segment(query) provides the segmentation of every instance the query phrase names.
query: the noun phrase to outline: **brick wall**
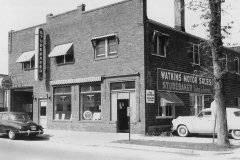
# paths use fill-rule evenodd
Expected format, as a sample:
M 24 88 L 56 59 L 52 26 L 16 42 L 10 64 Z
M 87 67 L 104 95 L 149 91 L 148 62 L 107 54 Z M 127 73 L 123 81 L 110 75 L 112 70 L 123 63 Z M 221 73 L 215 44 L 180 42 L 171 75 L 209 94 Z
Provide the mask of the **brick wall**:
M 38 100 L 47 98 L 47 93 L 52 99 L 47 101 L 48 105 L 47 112 L 48 128 L 65 129 L 88 131 L 116 132 L 116 123 L 109 122 L 110 94 L 108 79 L 103 79 L 102 84 L 102 95 L 107 95 L 109 98 L 102 98 L 102 102 L 103 106 L 102 111 L 104 116 L 101 122 L 83 122 L 79 121 L 79 84 L 72 85 L 72 97 L 77 97 L 72 99 L 72 111 L 73 117 L 72 121 L 53 121 L 53 89 L 49 82 L 51 81 L 78 78 L 92 77 L 97 76 L 113 76 L 130 75 L 139 73 L 140 76 L 124 78 L 124 80 L 134 80 L 136 83 L 137 101 L 137 105 L 138 118 L 142 120 L 132 124 L 133 132 L 137 133 L 144 132 L 145 128 L 144 99 L 144 92 L 139 93 L 144 90 L 144 40 L 143 9 L 146 1 L 136 0 L 127 0 L 121 2 L 100 8 L 83 12 L 81 8 L 57 15 L 48 15 L 45 24 L 28 28 L 23 30 L 11 32 L 9 34 L 9 74 L 17 78 L 13 79 L 16 88 L 21 88 L 25 86 L 33 87 L 33 91 L 34 97 L 38 97 Z M 22 53 L 26 51 L 30 51 L 35 49 L 35 27 L 42 27 L 45 35 L 44 62 L 44 80 L 39 82 L 34 81 L 34 70 L 22 71 L 22 64 L 15 62 Z M 118 48 L 118 57 L 99 60 L 94 60 L 94 51 L 91 40 L 94 37 L 110 34 L 116 33 L 120 41 Z M 57 66 L 54 58 L 47 57 L 56 45 L 72 42 L 73 44 L 75 62 L 73 64 Z M 38 123 L 38 101 L 33 101 L 34 111 L 34 121 Z M 120 81 L 117 78 L 110 80 Z

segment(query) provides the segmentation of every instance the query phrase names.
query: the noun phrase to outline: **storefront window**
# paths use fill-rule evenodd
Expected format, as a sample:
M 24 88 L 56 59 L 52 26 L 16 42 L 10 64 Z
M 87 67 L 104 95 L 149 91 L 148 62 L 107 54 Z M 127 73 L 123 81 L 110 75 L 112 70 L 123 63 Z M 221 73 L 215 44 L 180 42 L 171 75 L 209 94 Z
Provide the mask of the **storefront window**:
M 170 106 L 172 105 L 167 106 L 169 105 L 165 106 L 161 106 L 160 103 L 157 108 L 157 116 L 155 117 L 160 118 L 174 118 L 175 116 L 175 107 L 174 105 Z
M 190 93 L 190 98 L 191 114 L 192 116 L 197 115 L 199 114 L 204 107 L 203 103 L 204 101 L 204 97 L 203 95 L 191 94 Z
M 66 86 L 68 87 L 58 87 L 54 88 L 54 119 L 57 120 L 71 120 L 71 90 L 71 86 Z
M 85 85 L 80 87 L 80 120 L 101 120 L 101 85 L 99 84 L 95 84 L 93 85 Z

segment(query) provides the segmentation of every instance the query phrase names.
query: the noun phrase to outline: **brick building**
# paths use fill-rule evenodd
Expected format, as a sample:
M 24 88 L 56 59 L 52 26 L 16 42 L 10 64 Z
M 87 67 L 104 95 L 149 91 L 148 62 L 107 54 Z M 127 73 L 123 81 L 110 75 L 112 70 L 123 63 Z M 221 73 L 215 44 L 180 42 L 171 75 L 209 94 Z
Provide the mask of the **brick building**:
M 125 132 L 129 130 L 127 113 L 131 114 L 131 133 L 145 133 L 153 129 L 172 125 L 170 120 L 181 115 L 196 115 L 200 109 L 210 107 L 212 91 L 212 78 L 200 77 L 193 74 L 194 70 L 198 69 L 203 61 L 200 54 L 199 47 L 200 38 L 185 32 L 184 25 L 184 14 L 181 9 L 181 1 L 175 1 L 176 13 L 175 29 L 147 18 L 147 0 L 126 0 L 121 2 L 88 11 L 85 11 L 85 5 L 78 6 L 76 10 L 57 15 L 48 14 L 45 23 L 18 31 L 9 31 L 9 73 L 12 77 L 13 85 L 10 98 L 12 111 L 24 111 L 29 113 L 34 121 L 48 128 L 87 131 L 118 132 Z M 240 78 L 234 74 L 233 78 L 235 83 L 228 82 L 234 88 L 240 86 L 237 82 Z M 226 47 L 225 52 L 239 57 L 239 53 Z M 234 106 L 235 99 L 229 95 L 229 105 Z M 240 93 L 232 93 L 240 98 Z M 237 65 L 239 74 L 239 60 Z M 129 112 L 127 107 L 131 107 Z
M 6 84 L 5 86 L 6 80 L 7 80 L 9 79 L 7 75 L 3 74 L 0 74 L 0 112 L 3 111 L 4 111 L 8 110 L 7 97 L 8 93 L 7 95 L 8 91 L 7 93 L 7 88 L 5 88 Z

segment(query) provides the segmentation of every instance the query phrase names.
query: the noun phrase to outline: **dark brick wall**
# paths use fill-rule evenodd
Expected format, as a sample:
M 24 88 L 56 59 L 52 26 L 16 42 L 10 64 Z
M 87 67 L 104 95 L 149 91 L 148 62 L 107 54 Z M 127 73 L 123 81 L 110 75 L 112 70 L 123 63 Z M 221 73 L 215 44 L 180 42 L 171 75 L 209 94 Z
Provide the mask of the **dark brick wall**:
M 202 39 L 198 37 L 182 32 L 175 30 L 172 28 L 153 21 L 149 20 L 146 31 L 148 35 L 149 35 L 151 31 L 156 30 L 169 35 L 169 44 L 166 49 L 167 51 L 166 58 L 161 57 L 157 56 L 151 55 L 150 37 L 147 35 L 148 41 L 147 39 L 148 44 L 145 46 L 147 51 L 145 56 L 146 78 L 146 89 L 149 89 L 157 91 L 157 68 L 160 68 L 188 73 L 193 74 L 193 71 L 199 69 L 199 66 L 195 66 L 190 63 L 190 58 L 189 53 L 190 47 L 190 43 L 194 43 L 196 44 L 200 43 Z M 234 97 L 239 97 L 240 91 L 238 88 L 240 87 L 239 75 L 229 74 L 225 76 L 225 90 L 227 106 L 233 106 L 233 101 Z M 146 129 L 150 126 L 155 126 L 171 124 L 172 119 L 156 119 L 157 111 L 157 104 L 146 104 Z M 189 116 L 191 112 L 190 111 L 190 104 L 189 93 L 176 93 L 177 96 L 184 102 L 184 106 L 179 106 L 175 107 L 175 117 L 182 116 Z M 213 99 L 211 95 L 205 95 L 205 99 L 204 104 L 205 108 L 209 108 Z M 235 56 L 240 57 L 240 53 L 228 48 L 224 48 L 223 52 Z M 200 63 L 203 64 L 207 57 L 203 55 L 200 59 Z

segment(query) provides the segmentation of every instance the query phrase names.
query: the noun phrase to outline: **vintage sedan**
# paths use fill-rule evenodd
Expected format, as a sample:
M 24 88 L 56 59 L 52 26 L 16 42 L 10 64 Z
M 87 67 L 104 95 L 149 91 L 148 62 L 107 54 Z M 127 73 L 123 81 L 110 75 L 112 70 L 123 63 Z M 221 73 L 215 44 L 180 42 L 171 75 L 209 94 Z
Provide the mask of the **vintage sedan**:
M 214 126 L 215 119 L 214 112 L 211 108 L 206 108 L 208 109 L 204 109 L 197 115 L 199 116 L 180 116 L 177 118 L 172 120 L 173 125 L 172 129 L 173 131 L 177 131 L 178 135 L 184 137 L 188 136 L 190 133 L 195 134 L 195 133 L 200 134 L 213 134 Z M 226 109 L 227 113 L 227 117 L 228 131 L 234 139 L 240 139 L 240 109 L 234 108 L 228 108 Z
M 39 134 L 43 134 L 43 127 L 30 120 L 30 119 L 27 113 L 19 112 L 0 112 L 0 134 L 7 134 L 10 139 L 13 140 L 15 139 L 17 135 L 26 135 L 31 137 L 35 137 Z

